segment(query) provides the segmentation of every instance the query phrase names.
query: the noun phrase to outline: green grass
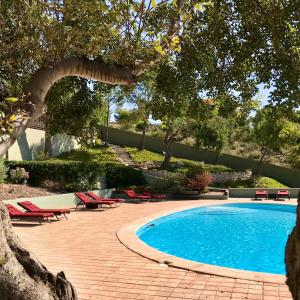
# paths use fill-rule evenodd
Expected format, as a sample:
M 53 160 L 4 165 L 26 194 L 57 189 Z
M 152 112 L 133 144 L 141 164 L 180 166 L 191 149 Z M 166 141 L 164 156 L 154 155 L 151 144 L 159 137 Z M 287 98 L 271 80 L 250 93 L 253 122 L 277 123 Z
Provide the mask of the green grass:
M 259 177 L 256 184 L 251 180 L 243 181 L 242 182 L 240 181 L 233 183 L 230 184 L 230 187 L 233 188 L 288 188 L 287 186 L 272 178 L 268 177 Z M 221 187 L 228 187 L 225 185 L 218 185 Z
M 68 152 L 63 153 L 56 157 L 50 160 L 62 160 L 75 161 L 96 162 L 94 163 L 104 162 L 117 161 L 117 157 L 115 153 L 108 147 L 100 147 L 102 148 L 92 149 L 88 149 L 84 148 L 80 149 L 72 150 Z
M 182 173 L 187 174 L 191 172 L 199 170 L 200 171 L 204 169 L 204 168 L 208 171 L 212 173 L 217 172 L 229 172 L 233 170 L 228 167 L 221 165 L 215 165 L 205 164 L 202 162 L 185 159 L 180 158 L 172 157 L 171 162 L 172 163 L 167 170 L 171 172 L 178 172 Z M 143 150 L 141 151 L 135 148 L 126 147 L 126 149 L 135 163 L 151 163 L 155 161 L 163 161 L 163 155 L 158 153 L 153 152 L 148 150 Z M 177 165 L 173 163 L 180 163 Z
M 148 162 L 150 163 L 154 161 L 162 161 L 163 159 L 163 155 L 153 152 L 147 150 L 143 150 L 141 151 L 135 148 L 126 147 L 126 150 L 130 155 L 133 161 L 134 161 L 137 163 L 143 163 Z
M 283 184 L 272 178 L 268 177 L 260 177 L 257 182 L 256 187 L 267 188 L 287 188 L 287 186 Z

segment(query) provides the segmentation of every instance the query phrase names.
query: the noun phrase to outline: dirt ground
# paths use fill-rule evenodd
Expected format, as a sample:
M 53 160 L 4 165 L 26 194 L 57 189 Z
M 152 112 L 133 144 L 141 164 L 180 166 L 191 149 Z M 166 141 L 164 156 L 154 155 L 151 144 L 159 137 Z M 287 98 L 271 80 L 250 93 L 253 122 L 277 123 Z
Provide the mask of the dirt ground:
M 51 195 L 55 194 L 55 192 L 50 191 L 44 188 L 35 187 L 31 187 L 27 185 L 19 184 L 0 184 L 0 200 L 5 200 L 21 198 L 27 197 L 29 198 L 33 197 Z

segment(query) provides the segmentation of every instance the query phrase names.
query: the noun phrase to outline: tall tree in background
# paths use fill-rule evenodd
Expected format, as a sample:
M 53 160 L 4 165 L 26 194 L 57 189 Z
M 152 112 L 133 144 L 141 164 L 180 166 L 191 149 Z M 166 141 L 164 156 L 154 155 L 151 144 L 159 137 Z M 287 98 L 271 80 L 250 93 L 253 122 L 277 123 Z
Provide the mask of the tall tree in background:
M 300 128 L 298 124 L 293 122 L 289 121 L 286 117 L 280 110 L 270 107 L 266 107 L 256 112 L 255 116 L 252 120 L 253 132 L 252 130 L 254 141 L 260 146 L 260 150 L 261 156 L 258 162 L 255 172 L 256 175 L 259 175 L 261 165 L 265 161 L 274 153 L 280 153 L 284 147 L 296 145 L 300 136 Z
M 86 145 L 99 137 L 100 127 L 104 123 L 105 109 L 105 97 L 110 87 L 103 84 L 94 85 L 86 80 L 75 77 L 69 77 L 57 82 L 49 92 L 46 98 L 47 112 L 47 129 L 51 135 L 59 133 L 75 137 L 81 145 Z

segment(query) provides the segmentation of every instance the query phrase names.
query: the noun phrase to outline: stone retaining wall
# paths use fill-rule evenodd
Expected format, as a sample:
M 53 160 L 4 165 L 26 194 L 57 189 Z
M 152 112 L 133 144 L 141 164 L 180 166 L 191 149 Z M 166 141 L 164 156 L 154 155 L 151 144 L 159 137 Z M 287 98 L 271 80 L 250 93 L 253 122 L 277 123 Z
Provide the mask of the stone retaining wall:
M 251 179 L 252 173 L 252 171 L 250 170 L 244 170 L 246 171 L 234 172 L 229 172 L 215 173 L 211 173 L 211 175 L 213 180 L 213 184 L 216 183 L 225 183 L 230 182 L 243 181 Z

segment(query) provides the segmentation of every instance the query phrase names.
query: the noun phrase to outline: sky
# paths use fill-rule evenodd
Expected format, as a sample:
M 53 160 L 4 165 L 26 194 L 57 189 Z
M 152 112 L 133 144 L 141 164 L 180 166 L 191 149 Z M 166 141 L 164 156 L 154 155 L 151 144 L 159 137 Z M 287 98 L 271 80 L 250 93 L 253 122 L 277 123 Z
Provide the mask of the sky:
M 261 102 L 261 106 L 265 106 L 268 102 L 268 98 L 270 94 L 273 89 L 271 88 L 269 89 L 265 88 L 263 84 L 259 84 L 261 85 L 258 85 L 259 90 L 257 94 L 254 98 L 259 100 Z M 135 107 L 135 105 L 133 104 L 126 103 L 121 108 L 129 110 Z M 112 111 L 110 118 L 110 121 L 115 121 L 115 120 L 114 116 L 117 108 L 116 106 L 113 106 Z M 153 120 L 150 120 L 152 124 L 153 123 L 157 123 Z

